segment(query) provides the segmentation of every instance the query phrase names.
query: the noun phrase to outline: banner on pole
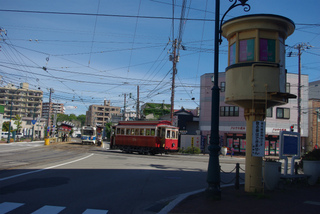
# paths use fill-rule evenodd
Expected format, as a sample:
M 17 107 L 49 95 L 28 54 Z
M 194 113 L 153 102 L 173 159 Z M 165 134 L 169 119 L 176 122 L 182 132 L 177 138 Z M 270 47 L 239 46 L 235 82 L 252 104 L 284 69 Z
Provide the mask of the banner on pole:
M 264 157 L 265 153 L 265 129 L 266 125 L 264 121 L 253 121 L 252 136 L 252 156 L 257 157 Z

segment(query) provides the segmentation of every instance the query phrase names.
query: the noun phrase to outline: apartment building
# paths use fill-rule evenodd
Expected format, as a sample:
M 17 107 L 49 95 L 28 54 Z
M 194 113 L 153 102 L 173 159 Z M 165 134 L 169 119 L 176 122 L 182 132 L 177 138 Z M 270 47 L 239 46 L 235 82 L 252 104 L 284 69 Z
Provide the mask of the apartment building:
M 225 103 L 225 90 L 227 86 L 225 79 L 225 72 L 221 72 L 219 75 L 218 84 L 220 88 L 220 102 L 219 133 L 221 146 L 226 146 L 230 148 L 234 148 L 235 153 L 245 153 L 246 145 L 246 122 L 244 116 L 244 109 L 237 106 L 229 105 Z M 294 125 L 294 131 L 297 132 L 298 110 L 298 101 L 296 97 L 295 99 L 289 99 L 288 103 L 284 105 L 268 108 L 266 114 L 266 127 L 265 150 L 265 155 L 276 155 L 279 151 L 279 137 L 280 131 L 290 131 L 290 126 Z M 202 136 L 205 140 L 207 148 L 209 142 L 211 127 L 211 115 L 212 93 L 213 82 L 212 81 L 213 73 L 208 73 L 201 76 L 200 91 L 200 129 Z M 309 129 L 308 128 L 308 75 L 301 75 L 301 120 L 300 124 L 301 130 L 302 149 L 306 148 Z M 298 94 L 298 74 L 287 73 L 287 85 L 286 89 L 288 93 L 296 95 Z
M 51 115 L 56 114 L 64 114 L 65 112 L 64 108 L 64 104 L 60 103 L 51 103 Z M 43 103 L 42 112 L 42 117 L 48 119 L 49 113 L 49 102 L 45 102 L 47 103 Z
M 32 118 L 36 118 L 41 117 L 41 115 L 43 92 L 39 90 L 35 90 L 29 89 L 29 83 L 21 83 L 19 87 L 14 86 L 13 84 L 9 84 L 3 87 L 0 87 L 0 105 L 4 106 L 4 112 L 3 119 L 10 119 L 10 113 L 12 110 L 12 117 L 18 114 L 21 118 L 25 117 Z
M 121 109 L 120 107 L 110 106 L 110 101 L 104 100 L 104 105 L 90 105 L 88 111 L 86 111 L 86 125 L 96 126 L 97 125 L 103 125 L 103 126 L 107 123 L 112 121 L 112 117 L 117 116 L 121 116 Z

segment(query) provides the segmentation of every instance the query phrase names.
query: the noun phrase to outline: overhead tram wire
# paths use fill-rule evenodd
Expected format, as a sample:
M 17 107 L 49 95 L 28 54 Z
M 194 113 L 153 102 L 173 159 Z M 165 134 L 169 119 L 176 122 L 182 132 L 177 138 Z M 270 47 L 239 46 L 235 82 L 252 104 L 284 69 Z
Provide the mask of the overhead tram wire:
M 19 56 L 18 60 L 20 63 L 20 64 L 18 64 L 19 67 L 20 65 L 24 68 L 28 70 L 28 67 L 21 56 L 22 56 L 34 64 L 37 65 L 35 62 L 28 57 L 23 54 L 15 48 L 15 47 L 12 43 L 10 37 L 9 38 L 6 34 L 7 37 L 5 41 L 4 42 L 7 46 L 12 48 L 16 53 L 17 51 L 17 55 Z M 39 85 L 39 80 L 35 77 L 33 75 L 33 78 L 35 78 L 37 83 L 35 84 Z M 25 76 L 26 82 L 28 78 L 28 75 Z M 8 40 L 10 43 L 9 45 L 6 41 Z M 32 78 L 29 79 L 33 80 Z M 13 62 L 15 62 L 14 59 Z M 21 59 L 20 61 L 19 58 Z
M 199 52 L 198 57 L 197 69 L 196 74 L 195 81 L 198 81 L 198 76 L 200 64 L 201 54 L 201 52 Z M 205 23 L 204 21 L 203 23 L 201 36 L 200 45 L 200 51 L 202 48 L 202 44 L 204 43 L 202 43 L 204 35 Z M 206 18 L 207 12 L 207 10 L 208 0 L 206 0 L 205 11 L 204 18 Z
M 172 17 L 154 16 L 139 16 L 131 15 L 111 14 L 99 14 L 85 13 L 67 12 L 47 11 L 43 11 L 23 10 L 16 10 L 4 9 L 0 9 L 0 12 L 22 13 L 27 13 L 42 14 L 61 15 L 67 15 L 86 16 L 95 16 L 108 17 L 127 18 L 131 18 L 150 19 L 155 19 L 172 20 Z M 195 18 L 189 18 L 185 20 L 196 21 L 205 21 L 214 22 L 214 19 L 206 19 L 206 20 Z M 176 20 L 180 20 L 180 18 L 173 18 Z
M 127 77 L 128 75 L 129 70 L 130 72 L 131 61 L 132 59 L 133 49 L 135 42 L 136 33 L 138 24 L 138 18 L 137 16 L 136 21 L 134 32 L 132 43 L 131 48 L 129 59 L 129 62 L 127 72 Z M 141 0 L 139 1 L 138 12 L 138 17 L 140 13 L 141 4 Z
M 96 16 L 95 19 L 94 29 L 93 32 L 91 44 L 90 52 L 88 64 L 88 68 L 90 65 L 91 58 L 93 46 L 95 36 L 97 21 L 98 16 Z M 100 6 L 100 0 L 98 1 L 97 14 L 98 14 Z

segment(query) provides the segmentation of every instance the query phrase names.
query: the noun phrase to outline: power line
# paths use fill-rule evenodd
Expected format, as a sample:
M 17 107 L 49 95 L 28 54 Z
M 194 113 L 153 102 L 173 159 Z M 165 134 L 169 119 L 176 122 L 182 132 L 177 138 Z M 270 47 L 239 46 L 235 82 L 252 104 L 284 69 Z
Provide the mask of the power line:
M 128 18 L 132 18 L 151 19 L 157 19 L 170 20 L 174 19 L 176 20 L 180 20 L 180 18 L 169 17 L 159 16 L 148 16 L 134 15 L 130 15 L 110 14 L 98 14 L 86 13 L 66 12 L 43 11 L 21 10 L 14 10 L 4 9 L 0 9 L 1 12 L 23 13 L 45 14 L 58 15 L 68 15 L 87 16 L 94 16 L 109 17 Z M 213 19 L 205 19 L 207 20 L 196 18 L 186 18 L 183 20 L 196 21 L 208 21 L 212 22 L 215 20 Z

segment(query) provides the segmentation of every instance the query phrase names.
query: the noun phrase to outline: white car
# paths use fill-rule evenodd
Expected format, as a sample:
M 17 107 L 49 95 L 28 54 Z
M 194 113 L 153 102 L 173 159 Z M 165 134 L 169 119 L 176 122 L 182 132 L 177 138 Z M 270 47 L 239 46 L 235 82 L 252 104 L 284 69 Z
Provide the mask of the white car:
M 16 133 L 16 137 L 22 138 L 24 136 L 23 133 Z
M 8 132 L 2 132 L 1 138 L 8 138 Z M 12 137 L 12 133 L 11 132 L 10 137 Z

